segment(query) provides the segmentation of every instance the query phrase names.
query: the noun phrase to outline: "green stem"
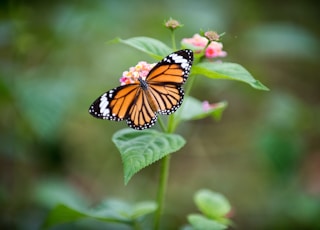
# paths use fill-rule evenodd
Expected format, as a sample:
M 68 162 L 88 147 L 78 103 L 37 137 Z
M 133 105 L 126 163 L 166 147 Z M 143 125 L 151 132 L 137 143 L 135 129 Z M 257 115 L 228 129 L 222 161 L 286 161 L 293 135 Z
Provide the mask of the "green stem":
M 171 35 L 172 47 L 175 52 L 176 50 L 176 45 L 175 36 L 175 32 L 176 31 L 172 30 Z
M 166 132 L 169 133 L 173 133 L 175 130 L 175 124 L 174 126 L 175 122 L 175 115 L 173 114 L 171 114 L 168 119 L 168 124 Z
M 161 161 L 161 165 L 159 181 L 159 185 L 157 193 L 157 205 L 158 205 L 157 209 L 155 213 L 154 226 L 153 230 L 158 230 L 160 229 L 160 225 L 161 217 L 163 213 L 165 196 L 167 186 L 168 182 L 169 171 L 170 159 L 170 155 L 166 155 Z M 159 122 L 162 130 L 167 133 L 173 133 L 175 129 L 175 119 L 174 115 L 170 115 L 168 119 L 167 128 L 166 130 L 165 127 L 160 118 Z M 175 31 L 171 29 L 171 33 L 172 47 L 175 52 L 176 50 Z
M 185 93 L 184 97 L 185 95 L 185 97 L 189 96 L 191 89 L 195 81 L 196 76 L 190 74 L 188 78 L 188 82 L 186 86 Z
M 157 197 L 157 202 L 158 206 L 155 214 L 154 227 L 153 229 L 156 230 L 160 229 L 160 222 L 164 207 L 164 202 L 167 184 L 168 182 L 169 169 L 170 161 L 170 155 L 167 155 L 162 159 L 160 172 L 159 185 Z
M 162 131 L 165 132 L 166 130 L 165 126 L 160 116 L 159 115 L 158 120 L 159 124 Z
M 161 217 L 163 213 L 165 196 L 168 181 L 169 171 L 170 159 L 170 155 L 166 155 L 161 161 L 159 184 L 157 195 L 157 204 L 158 206 L 155 215 L 154 224 L 154 228 L 152 229 L 156 230 L 160 229 L 160 223 Z M 171 133 L 175 130 L 173 130 L 174 125 L 174 116 L 170 114 L 167 129 L 162 129 L 167 133 Z M 164 127 L 162 123 L 161 127 Z

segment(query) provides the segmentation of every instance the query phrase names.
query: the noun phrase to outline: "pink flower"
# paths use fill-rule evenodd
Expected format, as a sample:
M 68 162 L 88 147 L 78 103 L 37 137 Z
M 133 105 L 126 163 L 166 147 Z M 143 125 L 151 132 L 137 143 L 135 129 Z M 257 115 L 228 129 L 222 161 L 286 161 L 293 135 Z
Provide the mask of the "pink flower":
M 138 81 L 138 78 L 145 80 L 147 75 L 149 74 L 150 70 L 154 67 L 155 63 L 151 64 L 147 63 L 148 62 L 140 61 L 136 66 L 132 67 L 129 68 L 129 71 L 124 71 L 120 80 L 121 85 L 123 85 L 135 83 Z
M 184 38 L 182 41 L 183 44 L 190 45 L 194 47 L 194 51 L 197 52 L 201 52 L 206 46 L 208 42 L 208 39 L 199 35 L 200 34 L 193 34 L 195 35 L 191 38 Z
M 207 48 L 205 52 L 205 56 L 208 58 L 223 57 L 224 57 L 228 54 L 226 52 L 222 50 L 223 46 L 222 43 L 214 41 L 213 40 Z
M 218 105 L 214 103 L 213 104 L 209 104 L 209 102 L 207 101 L 203 101 L 202 105 L 203 111 L 207 112 L 212 109 L 213 109 Z
M 184 38 L 181 43 L 187 46 L 192 46 L 189 48 L 191 48 L 197 53 L 201 53 L 205 48 L 205 56 L 210 59 L 211 58 L 221 57 L 225 57 L 227 54 L 226 52 L 222 50 L 224 48 L 223 47 L 222 43 L 215 41 L 211 41 L 209 45 L 208 44 L 209 40 L 207 38 L 203 37 L 198 34 L 196 34 L 191 38 Z

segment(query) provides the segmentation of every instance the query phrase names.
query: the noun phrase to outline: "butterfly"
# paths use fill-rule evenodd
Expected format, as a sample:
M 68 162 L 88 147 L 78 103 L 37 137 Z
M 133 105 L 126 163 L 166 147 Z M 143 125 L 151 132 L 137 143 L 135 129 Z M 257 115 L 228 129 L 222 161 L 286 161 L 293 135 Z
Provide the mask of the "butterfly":
M 150 71 L 146 77 L 145 80 L 139 77 L 138 81 L 117 87 L 108 91 L 103 94 L 93 102 L 89 109 L 89 113 L 93 116 L 97 118 L 118 121 L 126 120 L 128 126 L 134 129 L 141 130 L 152 127 L 155 123 L 157 119 L 157 114 L 163 114 L 168 115 L 176 111 L 182 104 L 184 93 L 182 86 L 186 81 L 189 75 L 193 60 L 193 53 L 190 49 L 185 49 L 170 54 L 155 65 Z

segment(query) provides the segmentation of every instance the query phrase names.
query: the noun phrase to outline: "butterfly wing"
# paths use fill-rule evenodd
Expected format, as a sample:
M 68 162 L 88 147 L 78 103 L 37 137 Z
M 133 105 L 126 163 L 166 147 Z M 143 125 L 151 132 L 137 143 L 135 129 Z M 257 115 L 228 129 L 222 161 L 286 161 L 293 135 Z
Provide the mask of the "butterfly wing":
M 144 129 L 149 128 L 154 125 L 157 119 L 156 113 L 148 101 L 146 94 L 142 89 L 139 83 L 135 84 L 131 84 L 120 86 L 109 91 L 105 93 L 93 102 L 89 109 L 89 113 L 95 117 L 102 119 L 106 119 L 110 120 L 119 121 L 126 119 L 129 127 L 140 130 Z
M 155 123 L 157 119 L 157 115 L 152 103 L 148 95 L 148 92 L 145 91 L 140 87 L 138 91 L 134 102 L 131 107 L 129 112 L 129 116 L 127 118 L 127 123 L 129 127 L 140 130 L 152 127 Z
M 135 100 L 137 92 L 141 86 L 137 83 L 138 84 L 131 84 L 120 86 L 106 92 L 93 102 L 89 109 L 89 113 L 93 116 L 101 119 L 105 119 L 119 121 L 126 119 L 128 115 L 130 109 Z
M 169 55 L 157 64 L 149 73 L 145 81 L 147 88 L 142 87 L 140 83 L 129 84 L 117 87 L 105 93 L 93 102 L 89 109 L 89 113 L 93 116 L 101 119 L 105 119 L 117 121 L 126 120 L 129 127 L 139 130 L 149 128 L 154 125 L 157 119 L 157 113 L 164 114 L 170 114 L 180 107 L 184 94 L 182 87 L 189 75 L 193 59 L 193 54 L 191 50 L 180 50 Z
M 150 72 L 146 79 L 148 83 L 149 87 L 149 92 L 153 97 L 155 102 L 158 107 L 158 113 L 163 114 L 170 114 L 174 112 L 179 108 L 182 103 L 184 95 L 184 91 L 182 86 L 186 81 L 189 75 L 193 60 L 193 52 L 187 49 L 175 52 L 169 55 L 157 64 Z

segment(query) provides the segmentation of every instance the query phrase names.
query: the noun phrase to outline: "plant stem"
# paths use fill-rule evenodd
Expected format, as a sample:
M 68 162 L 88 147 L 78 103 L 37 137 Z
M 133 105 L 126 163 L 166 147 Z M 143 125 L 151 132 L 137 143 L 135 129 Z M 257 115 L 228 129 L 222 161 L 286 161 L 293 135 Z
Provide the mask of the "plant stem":
M 158 230 L 160 229 L 160 225 L 161 217 L 163 213 L 165 196 L 168 180 L 169 172 L 170 158 L 170 154 L 164 157 L 161 161 L 160 175 L 159 180 L 159 185 L 157 193 L 157 205 L 158 205 L 157 209 L 155 213 L 154 226 L 153 230 Z M 170 114 L 167 125 L 167 129 L 166 130 L 161 120 L 160 124 L 161 128 L 162 128 L 163 132 L 169 133 L 173 133 L 175 129 L 174 120 L 174 116 Z M 175 52 L 176 50 L 175 32 L 173 29 L 171 32 L 171 35 L 172 47 Z
M 160 116 L 159 115 L 158 120 L 159 124 L 162 131 L 165 132 L 166 130 L 165 126 Z
M 176 47 L 175 34 L 174 30 L 172 30 L 171 37 L 172 43 L 172 47 L 174 51 L 176 51 Z
M 157 201 L 158 207 L 155 214 L 154 227 L 153 229 L 156 230 L 160 229 L 160 222 L 164 207 L 164 202 L 166 190 L 168 179 L 169 171 L 170 159 L 170 155 L 167 155 L 162 159 L 160 172 L 159 185 L 157 197 Z
M 188 78 L 188 82 L 186 86 L 185 93 L 185 97 L 188 97 L 190 93 L 192 87 L 195 81 L 196 76 L 191 74 L 190 74 Z
M 168 119 L 168 123 L 166 133 L 173 133 L 175 129 L 174 122 L 175 124 L 175 115 L 173 114 L 171 114 Z

